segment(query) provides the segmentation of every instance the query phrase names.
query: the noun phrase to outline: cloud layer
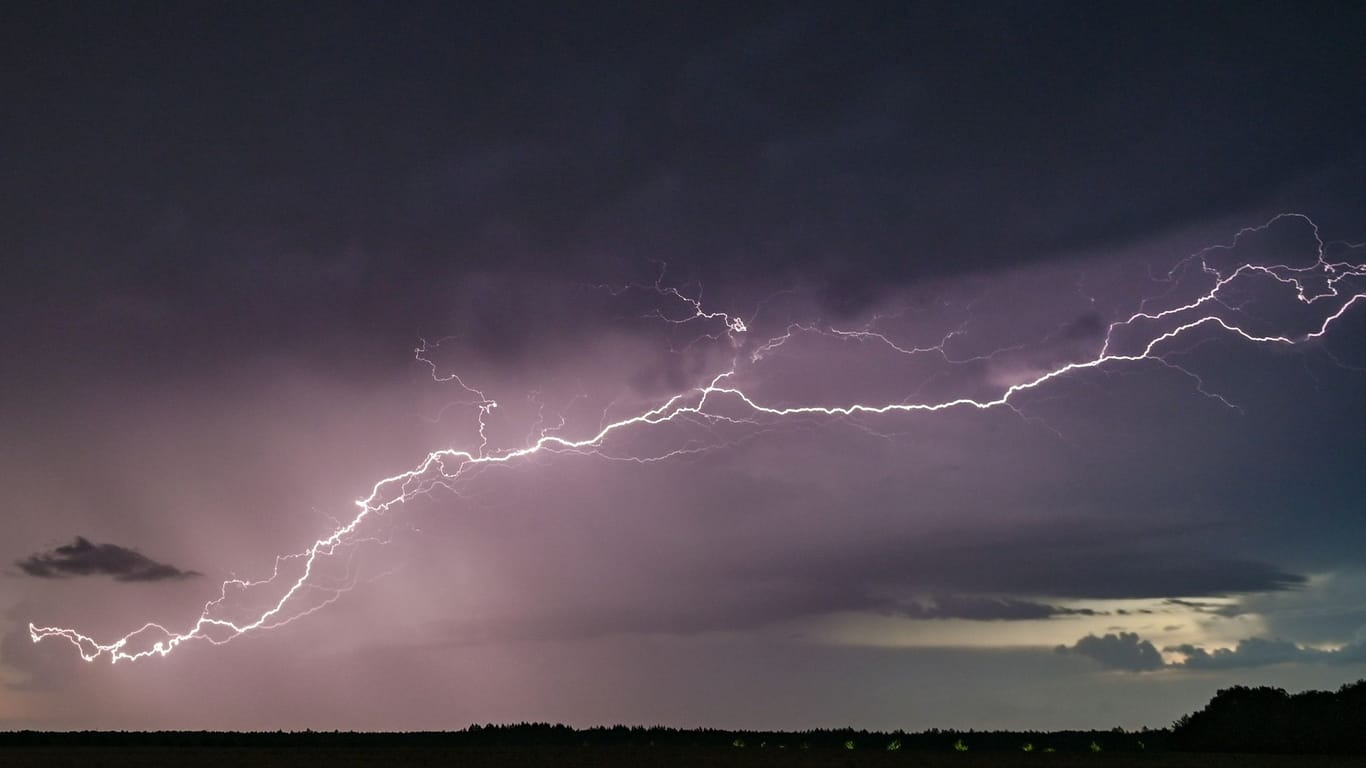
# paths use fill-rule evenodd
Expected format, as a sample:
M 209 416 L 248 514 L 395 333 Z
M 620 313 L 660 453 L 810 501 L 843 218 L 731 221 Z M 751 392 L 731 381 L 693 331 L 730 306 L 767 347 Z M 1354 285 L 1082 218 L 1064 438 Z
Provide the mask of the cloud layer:
M 1175 662 L 1166 662 L 1153 643 L 1132 632 L 1118 632 L 1101 636 L 1089 635 L 1080 639 L 1073 645 L 1060 645 L 1055 650 L 1060 653 L 1078 655 L 1090 658 L 1106 668 L 1137 672 L 1176 668 L 1207 670 L 1247 669 L 1287 663 L 1317 663 L 1350 664 L 1366 661 L 1366 643 L 1354 642 L 1335 649 L 1321 649 L 1302 645 L 1284 639 L 1256 637 L 1241 639 L 1233 648 L 1217 648 L 1211 651 L 1199 645 L 1187 643 L 1164 647 L 1163 652 L 1179 654 L 1184 658 Z
M 904 607 L 902 612 L 911 619 L 959 619 L 979 621 L 1014 621 L 1033 620 L 1076 615 L 1088 616 L 1097 615 L 1097 611 L 1086 608 L 1066 608 L 1029 600 L 1005 597 L 960 595 L 941 595 L 928 602 L 911 602 Z

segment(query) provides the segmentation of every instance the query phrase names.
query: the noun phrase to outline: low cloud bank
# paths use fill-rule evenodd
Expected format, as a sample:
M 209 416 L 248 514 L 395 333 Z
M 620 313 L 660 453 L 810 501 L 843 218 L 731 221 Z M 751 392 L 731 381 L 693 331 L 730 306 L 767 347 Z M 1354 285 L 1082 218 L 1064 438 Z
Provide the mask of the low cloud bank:
M 1154 644 L 1135 633 L 1120 632 L 1101 636 L 1089 635 L 1080 639 L 1073 645 L 1058 645 L 1055 650 L 1060 653 L 1086 656 L 1106 668 L 1137 672 L 1169 668 L 1216 670 L 1258 667 L 1284 663 L 1347 663 L 1366 662 L 1366 643 L 1355 642 L 1333 650 L 1328 650 L 1304 646 L 1283 639 L 1254 637 L 1240 640 L 1234 648 L 1217 648 L 1211 651 L 1191 643 L 1164 647 L 1162 651 L 1182 655 L 1182 661 L 1167 663 Z

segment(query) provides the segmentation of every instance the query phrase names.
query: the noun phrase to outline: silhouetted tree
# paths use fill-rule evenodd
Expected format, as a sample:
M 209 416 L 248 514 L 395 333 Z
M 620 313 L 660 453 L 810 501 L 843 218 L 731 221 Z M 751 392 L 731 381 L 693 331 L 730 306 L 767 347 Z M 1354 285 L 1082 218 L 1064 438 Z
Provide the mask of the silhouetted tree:
M 1204 708 L 1175 722 L 1171 736 L 1171 746 L 1179 750 L 1200 751 L 1277 753 L 1347 753 L 1366 754 L 1366 680 L 1341 686 L 1337 692 L 1307 691 L 1292 696 L 1280 688 L 1236 686 L 1219 691 Z

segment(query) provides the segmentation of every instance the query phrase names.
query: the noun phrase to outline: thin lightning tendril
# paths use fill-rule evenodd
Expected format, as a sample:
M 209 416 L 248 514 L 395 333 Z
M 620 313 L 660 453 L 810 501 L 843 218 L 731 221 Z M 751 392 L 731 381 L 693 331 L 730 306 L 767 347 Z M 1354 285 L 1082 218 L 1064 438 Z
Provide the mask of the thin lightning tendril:
M 72 643 L 86 662 L 107 656 L 111 662 L 167 655 L 191 639 L 221 645 L 250 632 L 283 626 L 328 606 L 358 583 L 352 559 L 360 544 L 379 540 L 359 534 L 362 524 L 438 487 L 460 494 L 460 483 L 479 468 L 513 464 L 539 454 L 575 453 L 616 461 L 651 463 L 701 452 L 728 443 L 718 437 L 716 443 L 693 441 L 657 453 L 617 455 L 606 452 L 605 445 L 613 436 L 673 422 L 700 426 L 743 425 L 762 431 L 776 420 L 800 417 L 821 419 L 971 409 L 1017 409 L 1014 401 L 1022 394 L 1079 372 L 1150 361 L 1190 377 L 1197 391 L 1235 409 L 1235 404 L 1206 388 L 1203 379 L 1170 359 L 1175 341 L 1203 328 L 1259 345 L 1293 346 L 1320 339 L 1354 306 L 1366 303 L 1366 264 L 1330 260 L 1316 224 L 1302 214 L 1282 214 L 1263 225 L 1240 230 L 1230 244 L 1210 247 L 1185 258 L 1155 282 L 1171 284 L 1166 293 L 1143 300 L 1132 314 L 1109 323 L 1094 355 L 1051 367 L 1005 387 L 994 397 L 955 397 L 931 401 L 783 405 L 764 402 L 737 383 L 742 371 L 759 365 L 798 336 L 818 335 L 837 340 L 878 344 L 900 356 L 937 355 L 950 364 L 988 360 L 1023 346 L 1006 347 L 982 356 L 954 356 L 947 347 L 966 332 L 963 324 L 924 347 L 901 344 L 876 329 L 879 317 L 854 330 L 813 323 L 789 323 L 779 336 L 746 346 L 749 325 L 740 316 L 704 309 L 701 297 L 664 284 L 664 269 L 655 283 L 610 290 L 615 294 L 635 288 L 651 291 L 683 307 L 682 317 L 656 309 L 651 316 L 672 324 L 715 323 L 722 329 L 698 338 L 728 339 L 736 352 L 729 367 L 698 386 L 674 394 L 651 409 L 611 421 L 605 413 L 595 432 L 573 439 L 561 435 L 566 419 L 547 426 L 542 405 L 527 441 L 521 448 L 490 450 L 486 423 L 498 403 L 454 374 L 443 374 L 430 355 L 443 343 L 421 341 L 414 358 L 430 368 L 435 381 L 454 383 L 471 397 L 458 403 L 476 408 L 479 446 L 468 450 L 446 448 L 430 452 L 415 467 L 375 481 L 366 497 L 356 500 L 356 515 L 302 551 L 277 557 L 271 576 L 260 580 L 228 579 L 190 627 L 178 633 L 152 621 L 106 644 L 70 628 L 29 626 L 32 642 L 58 636 Z M 1310 329 L 1297 334 L 1254 332 L 1223 315 L 1242 315 L 1240 305 L 1227 303 L 1235 284 L 1262 277 L 1292 290 L 1294 298 L 1304 307 L 1330 307 Z M 1210 255 L 1231 250 L 1245 237 L 1285 219 L 1301 220 L 1313 229 L 1318 258 L 1309 266 L 1242 264 L 1226 272 L 1210 264 Z M 279 598 L 248 621 L 222 617 L 235 595 L 283 585 Z M 1192 272 L 1208 278 L 1211 287 L 1193 299 L 1160 310 L 1149 307 L 1177 290 L 1177 283 Z M 330 584 L 314 571 L 319 559 L 346 554 L 345 576 Z M 301 564 L 301 572 L 291 580 L 281 566 Z M 153 639 L 147 647 L 136 649 L 131 645 Z M 1344 243 L 1349 251 L 1363 246 Z M 1138 343 L 1125 341 L 1138 333 Z

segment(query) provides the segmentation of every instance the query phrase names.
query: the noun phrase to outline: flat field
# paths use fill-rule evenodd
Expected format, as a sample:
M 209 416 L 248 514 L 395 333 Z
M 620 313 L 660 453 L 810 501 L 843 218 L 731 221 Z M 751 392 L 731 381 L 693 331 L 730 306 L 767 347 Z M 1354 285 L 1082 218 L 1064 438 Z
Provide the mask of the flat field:
M 175 766 L 210 768 L 217 766 L 324 766 L 331 768 L 450 766 L 476 768 L 536 766 L 679 767 L 686 766 L 791 766 L 798 768 L 872 766 L 904 766 L 911 768 L 1331 768 L 1339 766 L 1366 766 L 1366 757 L 1165 753 L 1033 753 L 990 751 L 959 753 L 938 753 L 913 751 L 691 747 L 589 746 L 578 747 L 540 746 L 494 747 L 187 747 L 0 747 L 0 768 L 157 768 Z

